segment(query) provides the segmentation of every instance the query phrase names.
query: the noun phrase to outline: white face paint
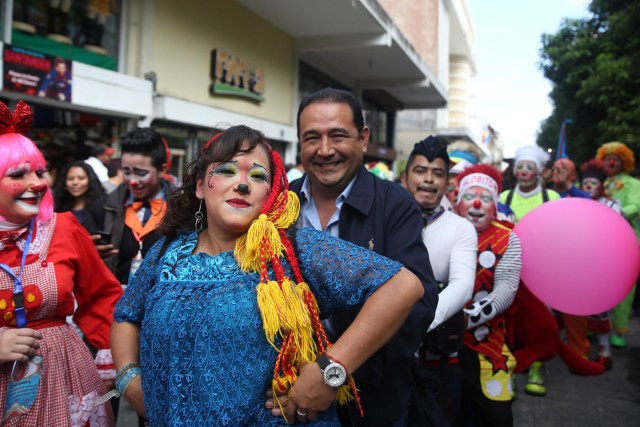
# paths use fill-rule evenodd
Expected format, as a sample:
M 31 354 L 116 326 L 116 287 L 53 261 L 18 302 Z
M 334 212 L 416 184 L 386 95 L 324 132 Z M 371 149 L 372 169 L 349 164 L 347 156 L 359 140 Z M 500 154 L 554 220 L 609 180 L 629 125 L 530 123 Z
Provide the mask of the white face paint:
M 588 193 L 592 199 L 598 199 L 602 195 L 603 191 L 603 187 L 601 181 L 596 178 L 592 177 L 585 177 L 582 182 L 582 189 Z
M 26 161 L 15 167 L 7 170 L 4 177 L 0 178 L 0 216 L 6 220 L 15 224 L 21 224 L 26 222 L 38 214 L 42 198 L 48 189 L 45 170 L 32 170 L 30 163 Z
M 464 193 L 459 195 L 458 210 L 459 215 L 469 220 L 474 226 L 479 234 L 488 229 L 491 223 L 496 217 L 496 206 L 495 201 L 491 192 L 484 188 L 479 186 L 474 186 L 467 189 Z
M 538 183 L 538 172 L 536 164 L 532 161 L 526 160 L 522 160 L 516 164 L 515 172 L 515 176 L 517 181 L 521 188 L 531 188 L 535 187 Z
M 16 200 L 16 205 L 30 215 L 37 215 L 39 211 L 40 194 L 27 191 L 21 195 L 21 198 Z M 34 204 L 32 201 L 27 202 L 20 199 L 37 200 L 38 202 Z

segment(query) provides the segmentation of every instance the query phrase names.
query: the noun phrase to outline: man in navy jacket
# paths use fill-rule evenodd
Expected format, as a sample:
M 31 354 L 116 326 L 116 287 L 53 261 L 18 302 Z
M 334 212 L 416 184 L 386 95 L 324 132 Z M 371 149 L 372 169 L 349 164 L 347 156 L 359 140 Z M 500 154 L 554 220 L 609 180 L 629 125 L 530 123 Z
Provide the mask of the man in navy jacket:
M 420 209 L 412 196 L 398 184 L 377 178 L 363 167 L 363 158 L 369 139 L 369 129 L 365 126 L 360 102 L 349 92 L 327 88 L 307 96 L 300 105 L 297 118 L 301 158 L 306 175 L 291 183 L 291 189 L 299 195 L 301 204 L 299 226 L 310 226 L 376 252 L 401 263 L 419 277 L 425 288 L 424 295 L 398 333 L 353 374 L 365 412 L 363 419 L 354 403 L 340 413 L 342 426 L 406 426 L 411 385 L 411 359 L 433 319 L 437 302 L 437 290 L 427 251 L 421 236 L 423 221 Z M 358 314 L 359 308 L 339 311 L 325 322 L 329 336 L 333 340 L 340 336 Z

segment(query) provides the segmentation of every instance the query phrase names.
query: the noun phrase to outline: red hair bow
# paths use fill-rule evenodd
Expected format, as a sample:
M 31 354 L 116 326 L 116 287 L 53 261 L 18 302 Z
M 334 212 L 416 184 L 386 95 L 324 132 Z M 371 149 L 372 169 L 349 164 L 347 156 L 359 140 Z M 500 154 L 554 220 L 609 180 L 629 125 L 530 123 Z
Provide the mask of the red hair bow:
M 13 115 L 5 103 L 0 102 L 0 135 L 8 133 L 18 133 L 24 135 L 26 135 L 30 129 L 33 121 L 33 112 L 30 106 L 23 101 L 19 100 L 13 113 Z

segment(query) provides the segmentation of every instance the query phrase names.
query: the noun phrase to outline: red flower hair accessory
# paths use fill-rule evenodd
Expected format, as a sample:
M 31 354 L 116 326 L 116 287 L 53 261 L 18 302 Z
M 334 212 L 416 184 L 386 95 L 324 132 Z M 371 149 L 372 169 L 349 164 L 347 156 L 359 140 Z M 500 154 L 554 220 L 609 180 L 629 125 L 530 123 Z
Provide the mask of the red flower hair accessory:
M 13 113 L 12 114 L 6 104 L 0 102 L 0 135 L 10 133 L 16 133 L 26 135 L 30 129 L 33 122 L 33 112 L 30 106 L 23 101 L 19 100 Z

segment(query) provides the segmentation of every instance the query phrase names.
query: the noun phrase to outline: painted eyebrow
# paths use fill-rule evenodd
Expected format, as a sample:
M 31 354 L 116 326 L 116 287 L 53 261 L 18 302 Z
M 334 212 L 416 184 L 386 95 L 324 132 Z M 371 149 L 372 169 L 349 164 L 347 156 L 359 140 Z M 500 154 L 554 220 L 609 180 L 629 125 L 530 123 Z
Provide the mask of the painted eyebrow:
M 18 165 L 12 168 L 6 169 L 8 170 L 4 173 L 7 174 L 13 173 L 21 171 L 25 171 L 27 172 L 31 170 L 31 165 L 29 162 L 25 162 Z
M 135 167 L 132 168 L 128 166 L 123 166 L 121 169 L 124 171 L 132 171 L 135 173 L 143 172 L 147 173 L 151 171 L 150 170 L 144 169 L 142 169 Z
M 268 172 L 267 168 L 260 164 L 254 162 L 253 165 L 253 167 L 258 167 L 264 169 L 268 174 Z

